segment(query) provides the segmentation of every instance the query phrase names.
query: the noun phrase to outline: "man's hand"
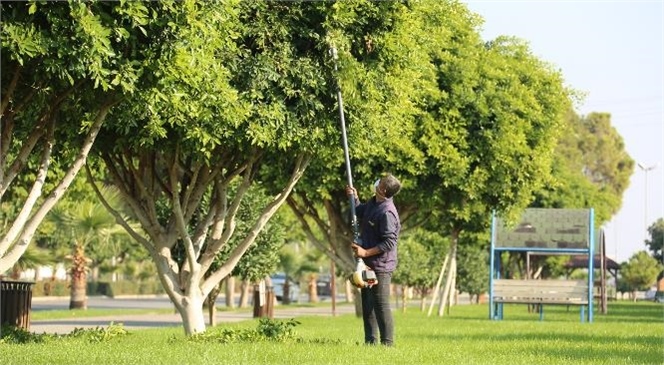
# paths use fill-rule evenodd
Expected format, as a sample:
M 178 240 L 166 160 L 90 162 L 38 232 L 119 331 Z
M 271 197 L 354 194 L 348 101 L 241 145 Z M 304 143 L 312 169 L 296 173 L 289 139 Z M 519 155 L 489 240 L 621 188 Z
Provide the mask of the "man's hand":
M 346 192 L 347 196 L 355 196 L 356 198 L 358 197 L 357 192 L 355 188 L 350 186 L 346 186 Z
M 352 249 L 354 253 L 355 257 L 362 258 L 367 257 L 367 250 L 366 250 L 360 246 L 355 243 L 354 242 L 351 246 Z

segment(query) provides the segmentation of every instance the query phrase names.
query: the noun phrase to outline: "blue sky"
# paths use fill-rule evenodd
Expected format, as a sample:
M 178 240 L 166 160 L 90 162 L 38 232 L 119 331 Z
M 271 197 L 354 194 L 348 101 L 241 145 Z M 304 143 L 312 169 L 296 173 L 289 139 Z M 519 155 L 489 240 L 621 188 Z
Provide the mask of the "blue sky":
M 637 162 L 646 167 L 656 166 L 646 173 L 637 166 L 623 197 L 622 209 L 604 227 L 608 256 L 620 262 L 628 260 L 636 251 L 645 250 L 646 228 L 664 214 L 664 1 L 472 1 L 464 1 L 470 10 L 482 16 L 485 21 L 482 32 L 485 41 L 500 35 L 514 36 L 528 41 L 534 54 L 553 65 L 563 73 L 567 86 L 586 93 L 584 101 L 576 107 L 577 113 L 584 115 L 594 111 L 611 113 L 613 126 L 623 138 L 628 153 Z

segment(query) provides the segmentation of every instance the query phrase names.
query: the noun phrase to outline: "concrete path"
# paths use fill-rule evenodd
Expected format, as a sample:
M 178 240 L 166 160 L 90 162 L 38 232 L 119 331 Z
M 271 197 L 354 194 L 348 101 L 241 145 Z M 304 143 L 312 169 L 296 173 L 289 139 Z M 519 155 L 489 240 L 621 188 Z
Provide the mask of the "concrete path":
M 107 327 L 111 323 L 122 323 L 124 328 L 128 330 L 164 327 L 182 327 L 181 317 L 176 313 L 165 314 L 161 313 L 147 313 L 138 315 L 118 315 L 99 317 L 77 318 L 46 320 L 31 320 L 29 331 L 34 333 L 65 334 L 69 333 L 76 328 L 87 328 Z M 89 304 L 87 308 L 173 308 L 172 304 L 165 299 L 138 298 L 128 299 L 94 298 L 93 305 Z M 286 319 L 301 316 L 332 316 L 331 302 L 329 306 L 308 307 L 286 306 L 279 306 L 274 308 L 274 318 Z M 230 322 L 249 320 L 253 318 L 252 308 L 235 311 L 218 311 L 216 317 L 217 323 Z M 66 309 L 68 304 L 68 297 L 64 303 L 57 300 L 45 301 L 36 300 L 32 304 L 33 312 L 42 310 L 55 309 Z M 353 303 L 337 302 L 335 315 L 355 313 Z M 207 322 L 207 312 L 205 314 Z

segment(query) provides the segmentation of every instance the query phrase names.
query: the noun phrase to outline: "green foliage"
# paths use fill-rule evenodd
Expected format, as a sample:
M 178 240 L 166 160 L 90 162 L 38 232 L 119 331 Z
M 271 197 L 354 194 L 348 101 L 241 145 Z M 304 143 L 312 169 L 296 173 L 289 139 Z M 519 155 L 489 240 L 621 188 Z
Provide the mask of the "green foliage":
M 466 235 L 460 238 L 460 242 L 457 253 L 457 290 L 468 293 L 472 295 L 479 295 L 488 291 L 489 287 L 489 250 L 487 246 L 488 238 L 486 235 Z
M 294 327 L 302 323 L 294 319 L 290 319 L 286 321 L 276 320 L 264 318 L 260 318 L 257 331 L 263 338 L 274 341 L 285 341 L 291 339 L 295 336 Z
M 428 151 L 429 169 L 424 170 L 438 178 L 441 183 L 434 186 L 433 201 L 446 216 L 450 226 L 476 232 L 484 231 L 489 222 L 486 212 L 495 209 L 500 215 L 511 216 L 527 206 L 533 194 L 548 179 L 553 149 L 563 115 L 568 103 L 560 74 L 533 56 L 524 41 L 500 37 L 483 47 L 470 41 L 464 45 L 467 51 L 476 52 L 479 56 L 473 60 L 462 57 L 442 63 L 439 69 L 440 86 L 443 96 L 438 99 L 422 127 L 424 149 Z
M 32 293 L 33 297 L 46 296 L 64 296 L 69 295 L 70 291 L 69 287 L 70 283 L 67 281 L 51 279 L 37 281 L 32 287 Z
M 536 193 L 536 199 L 531 206 L 536 207 L 565 208 L 594 208 L 597 227 L 609 220 L 620 208 L 622 195 L 628 186 L 630 177 L 634 170 L 634 161 L 627 153 L 622 138 L 611 124 L 610 114 L 604 113 L 591 113 L 586 116 L 579 116 L 570 110 L 562 127 L 563 131 L 559 138 L 553 163 L 552 180 Z
M 317 273 L 322 265 L 323 254 L 319 251 L 307 246 L 295 248 L 293 245 L 286 245 L 281 250 L 279 254 L 279 267 L 289 278 L 298 280 L 303 276 L 309 273 Z
M 55 263 L 55 260 L 47 250 L 36 247 L 30 246 L 19 259 L 12 269 L 12 274 L 19 274 L 24 271 L 28 269 L 36 269 L 41 266 L 53 264 Z
M 429 232 L 422 229 L 414 229 L 403 235 L 400 239 L 398 247 L 399 261 L 398 266 L 393 275 L 393 282 L 423 290 L 433 287 L 437 278 L 449 245 L 448 240 L 435 232 Z
M 649 255 L 646 251 L 640 251 L 631 256 L 628 262 L 621 264 L 620 275 L 620 281 L 626 284 L 630 291 L 644 290 L 648 289 L 651 285 L 655 284 L 658 275 L 662 270 L 662 264 Z
M 0 332 L 2 335 L 0 338 L 0 344 L 6 345 L 15 344 L 40 343 L 45 343 L 59 337 L 57 335 L 49 334 L 38 334 L 32 333 L 26 329 L 14 326 L 2 325 Z
M 164 289 L 160 282 L 156 280 L 142 280 L 138 281 L 132 280 L 120 280 L 115 282 L 95 281 L 91 281 L 87 282 L 87 294 L 93 296 L 101 295 L 111 297 L 126 295 L 145 295 L 164 294 Z M 33 297 L 53 296 L 54 297 L 68 295 L 70 290 L 68 281 L 54 280 L 47 279 L 38 281 L 32 286 L 32 293 Z
M 76 328 L 66 336 L 68 337 L 75 338 L 81 338 L 91 343 L 96 343 L 107 342 L 114 339 L 128 335 L 128 331 L 124 329 L 122 323 L 115 324 L 113 321 L 106 327 L 101 327 L 99 326 L 93 329 Z
M 279 262 L 279 252 L 285 243 L 285 228 L 278 213 L 266 225 L 247 252 L 240 260 L 231 274 L 251 282 L 255 282 L 274 272 Z M 230 253 L 248 233 L 250 229 L 260 214 L 260 210 L 255 207 L 266 205 L 270 198 L 261 186 L 254 186 L 243 199 L 237 217 L 236 233 L 227 246 L 218 253 L 215 264 L 211 266 L 210 270 L 214 270 L 226 261 Z
M 2 326 L 2 336 L 0 339 L 0 344 L 25 344 L 34 343 L 38 344 L 57 343 L 71 339 L 79 339 L 89 343 L 97 344 L 110 341 L 130 334 L 124 328 L 122 324 L 115 324 L 111 322 L 108 327 L 97 327 L 93 329 L 76 328 L 68 334 L 62 335 L 45 333 L 41 334 L 32 333 L 22 328 L 11 326 Z
M 284 320 L 277 320 L 266 318 L 261 318 L 256 329 L 237 328 L 233 329 L 214 329 L 187 337 L 187 340 L 191 342 L 210 342 L 226 344 L 231 343 L 252 343 L 269 341 L 274 342 L 283 342 L 297 340 L 294 329 L 300 322 L 294 319 Z M 180 341 L 172 337 L 171 341 Z
M 2 106 L 3 144 L 0 158 L 11 173 L 4 176 L 2 192 L 3 211 L 10 212 L 9 220 L 2 216 L 8 230 L 21 231 L 24 239 L 30 240 L 32 234 L 52 205 L 60 199 L 70 183 L 70 178 L 77 174 L 82 164 L 72 164 L 77 159 L 84 163 L 90 143 L 94 142 L 99 128 L 114 105 L 134 92 L 147 64 L 152 60 L 156 49 L 146 37 L 148 33 L 156 34 L 159 39 L 155 44 L 168 41 L 167 32 L 161 32 L 171 16 L 177 12 L 178 5 L 173 3 L 107 2 L 96 1 L 80 2 L 41 2 L 34 1 L 20 3 L 2 2 L 3 25 L 0 35 L 2 47 L 1 70 L 3 102 Z M 6 257 L 4 246 L 0 262 L 4 269 L 29 242 L 21 242 Z M 29 225 L 15 219 L 18 206 L 31 216 Z M 34 191 L 36 201 L 27 199 L 27 191 Z M 36 176 L 39 170 L 47 169 L 46 178 Z M 121 122 L 115 120 L 114 127 L 122 129 Z M 5 206 L 5 201 L 12 201 L 10 208 Z
M 664 263 L 664 219 L 660 218 L 655 222 L 648 228 L 648 232 L 650 237 L 645 243 L 654 258 L 660 263 Z
M 343 91 L 355 177 L 364 193 L 378 174 L 388 170 L 401 178 L 405 188 L 396 201 L 406 228 L 419 225 L 442 234 L 486 231 L 489 211 L 511 215 L 528 205 L 534 193 L 551 181 L 551 166 L 570 92 L 563 86 L 561 74 L 534 56 L 524 41 L 502 37 L 484 44 L 479 35 L 480 19 L 460 3 L 451 1 L 397 2 L 350 1 L 338 2 L 218 1 L 204 2 L 186 1 L 174 2 L 3 3 L 2 91 L 16 74 L 23 80 L 7 110 L 21 110 L 19 100 L 30 100 L 33 89 L 38 91 L 21 114 L 11 116 L 16 122 L 15 142 L 24 140 L 47 112 L 57 110 L 58 127 L 53 176 L 61 177 L 84 132 L 105 100 L 116 103 L 94 149 L 103 156 L 111 176 L 133 202 L 134 214 L 151 232 L 147 243 L 176 258 L 182 269 L 186 253 L 209 247 L 213 224 L 201 224 L 216 213 L 231 237 L 212 269 L 218 268 L 245 237 L 268 200 L 256 198 L 243 203 L 237 218 L 223 215 L 234 193 L 214 188 L 234 184 L 228 176 L 250 165 L 246 179 L 265 188 L 265 198 L 280 193 L 297 154 L 315 152 L 316 158 L 298 188 L 302 198 L 321 203 L 336 215 L 320 223 L 346 217 L 347 202 L 335 96 L 337 84 Z M 254 281 L 273 270 L 283 240 L 277 224 L 269 224 L 232 273 Z M 616 174 L 610 169 L 612 161 L 629 162 L 619 155 L 583 161 L 607 194 L 592 195 L 606 213 L 617 207 L 615 197 L 623 188 L 627 165 Z M 3 212 L 19 212 L 20 204 L 5 203 L 28 192 L 21 182 L 3 197 Z M 175 229 L 176 202 L 186 208 L 184 228 Z M 589 151 L 619 140 L 610 136 L 582 146 Z M 181 244 L 195 232 L 203 239 L 187 252 Z M 585 126 L 601 130 L 607 121 L 599 115 Z M 339 50 L 338 73 L 328 51 L 332 44 Z M 437 266 L 403 260 L 404 272 L 411 266 Z M 8 156 L 16 156 L 21 143 L 12 144 Z M 347 230 L 322 226 L 321 230 L 348 234 Z M 185 279 L 180 272 L 168 272 L 170 280 Z M 411 257 L 428 251 L 414 244 Z M 587 185 L 573 179 L 570 191 Z M 37 156 L 30 156 L 29 167 L 38 166 Z M 67 96 L 61 105 L 52 102 L 61 95 Z M 211 211 L 212 200 L 224 202 Z

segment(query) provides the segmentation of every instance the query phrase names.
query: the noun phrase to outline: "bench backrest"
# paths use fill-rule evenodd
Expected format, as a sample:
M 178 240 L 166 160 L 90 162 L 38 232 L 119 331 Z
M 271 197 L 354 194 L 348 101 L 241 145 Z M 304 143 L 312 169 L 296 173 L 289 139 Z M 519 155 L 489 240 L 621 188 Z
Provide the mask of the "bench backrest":
M 584 280 L 528 280 L 506 279 L 495 279 L 493 297 L 498 301 L 532 302 L 553 303 L 588 304 L 588 283 Z

